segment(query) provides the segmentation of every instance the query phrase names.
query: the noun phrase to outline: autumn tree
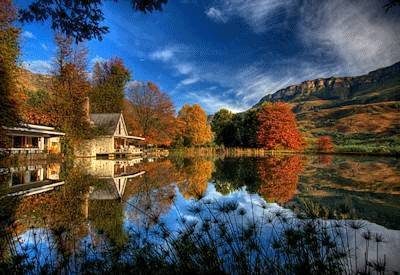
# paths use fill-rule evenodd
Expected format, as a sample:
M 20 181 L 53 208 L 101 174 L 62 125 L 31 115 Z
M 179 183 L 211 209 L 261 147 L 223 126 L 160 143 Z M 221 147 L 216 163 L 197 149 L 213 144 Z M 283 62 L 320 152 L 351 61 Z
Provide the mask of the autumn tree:
M 117 58 L 104 62 L 98 62 L 94 65 L 92 81 L 93 88 L 90 93 L 90 105 L 92 113 L 121 113 L 123 108 L 124 90 L 125 86 L 130 78 L 130 72 L 124 65 L 122 59 Z
M 207 120 L 207 116 L 204 110 L 197 103 L 192 106 L 185 104 L 181 109 L 178 114 L 178 120 L 182 123 L 183 127 L 180 136 L 182 140 L 183 145 L 188 146 L 195 146 L 204 145 L 212 141 L 212 134 L 210 125 L 208 125 Z
M 3 130 L 1 126 L 12 126 L 18 124 L 19 118 L 17 111 L 18 99 L 16 92 L 17 89 L 16 76 L 18 68 L 17 66 L 17 62 L 19 55 L 19 44 L 18 42 L 20 30 L 13 26 L 13 22 L 16 18 L 16 12 L 12 4 L 11 0 L 0 0 L 0 100 L 1 104 L 0 111 L 0 139 L 4 133 L 2 134 Z
M 178 125 L 175 118 L 175 110 L 172 102 L 169 96 L 158 88 L 158 86 L 150 82 L 146 83 L 147 84 L 136 82 L 127 87 L 127 101 L 124 106 L 124 115 L 128 128 L 132 130 L 133 134 L 145 137 L 147 142 L 152 144 L 169 146 L 175 138 Z
M 26 99 L 21 106 L 20 110 L 23 121 L 33 124 L 48 125 L 52 126 L 57 125 L 57 112 L 53 109 L 54 105 L 52 101 L 54 100 L 54 96 L 44 89 L 39 90 L 26 92 Z
M 52 93 L 54 96 L 54 105 L 53 109 L 56 114 L 57 125 L 73 140 L 78 140 L 86 136 L 89 127 L 89 120 L 85 111 L 84 105 L 90 90 L 90 84 L 87 78 L 87 74 L 85 70 L 86 66 L 86 49 L 79 45 L 74 46 L 72 38 L 59 35 L 56 36 L 57 52 L 54 68 L 54 74 L 52 86 Z
M 318 151 L 321 152 L 329 153 L 334 151 L 334 147 L 333 145 L 332 138 L 329 136 L 322 136 L 318 138 L 316 146 Z
M 300 132 L 297 127 L 296 118 L 289 105 L 281 102 L 269 103 L 262 106 L 257 116 L 259 124 L 259 128 L 257 134 L 257 140 L 260 146 L 270 150 L 281 149 L 287 149 L 298 150 L 303 147 L 303 139 Z

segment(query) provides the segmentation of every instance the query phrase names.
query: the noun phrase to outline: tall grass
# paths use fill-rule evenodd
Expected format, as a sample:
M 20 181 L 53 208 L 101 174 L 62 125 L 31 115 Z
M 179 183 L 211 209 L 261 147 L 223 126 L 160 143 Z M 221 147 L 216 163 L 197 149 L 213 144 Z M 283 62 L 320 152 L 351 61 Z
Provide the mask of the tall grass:
M 386 271 L 386 258 L 380 254 L 384 241 L 383 237 L 366 229 L 364 223 L 357 221 L 332 221 L 295 216 L 292 212 L 286 211 L 281 208 L 273 207 L 250 196 L 246 199 L 251 200 L 247 208 L 237 201 L 230 199 L 219 200 L 206 198 L 191 201 L 185 214 L 174 197 L 172 207 L 176 214 L 176 220 L 173 227 L 158 214 L 148 209 L 140 209 L 130 201 L 126 202 L 127 206 L 138 212 L 137 218 L 131 226 L 126 226 L 127 240 L 125 244 L 114 244 L 106 232 L 97 232 L 88 224 L 90 234 L 83 238 L 75 238 L 66 231 L 30 228 L 22 237 L 12 230 L 4 232 L 1 237 L 7 244 L 0 260 L 0 270 L 12 273 L 79 273 L 92 274 L 97 273 L 174 274 L 178 273 L 215 274 L 325 274 L 382 273 Z M 365 251 L 360 251 L 359 246 L 361 242 L 365 243 Z

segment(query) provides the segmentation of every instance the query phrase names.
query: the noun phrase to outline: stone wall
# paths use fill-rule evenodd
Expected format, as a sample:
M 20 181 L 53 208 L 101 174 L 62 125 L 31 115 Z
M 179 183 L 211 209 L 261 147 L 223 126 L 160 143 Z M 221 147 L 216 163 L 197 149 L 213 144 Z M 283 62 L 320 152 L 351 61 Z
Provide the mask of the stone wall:
M 78 148 L 75 148 L 75 155 L 79 157 L 93 157 L 97 155 L 95 154 L 101 154 L 112 153 L 115 151 L 114 148 L 114 142 L 113 137 L 97 137 L 97 138 L 84 141 L 80 144 Z

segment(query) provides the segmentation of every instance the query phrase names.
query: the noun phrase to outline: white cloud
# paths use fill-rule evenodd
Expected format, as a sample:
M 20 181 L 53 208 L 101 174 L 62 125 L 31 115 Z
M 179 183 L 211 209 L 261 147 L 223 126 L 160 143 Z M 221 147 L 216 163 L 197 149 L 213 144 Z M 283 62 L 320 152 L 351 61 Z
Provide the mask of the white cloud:
M 188 78 L 187 78 L 181 81 L 180 84 L 183 85 L 190 85 L 198 82 L 201 80 L 197 77 L 190 77 Z
M 334 1 L 324 1 L 318 9 L 312 9 L 316 2 L 308 1 L 303 7 L 301 16 L 302 20 L 299 25 L 299 31 L 306 45 L 311 48 L 320 47 L 322 51 L 337 57 L 337 62 L 342 66 L 342 73 L 351 74 L 362 74 L 377 68 L 390 65 L 400 59 L 400 51 L 399 18 L 391 16 L 385 12 L 380 1 L 354 1 L 336 0 Z
M 205 11 L 205 14 L 210 18 L 217 22 L 226 23 L 228 19 L 220 10 L 214 7 L 210 7 L 209 9 Z
M 196 92 L 189 92 L 188 95 L 189 98 L 199 103 L 206 111 L 206 112 L 211 114 L 223 108 L 231 111 L 235 113 L 245 111 L 248 107 L 244 107 L 241 103 L 231 99 L 227 98 L 223 98 L 217 94 L 213 94 L 203 91 L 198 91 Z
M 21 35 L 23 38 L 32 39 L 36 38 L 34 34 L 31 32 L 27 31 L 23 31 Z
M 165 62 L 169 61 L 174 55 L 175 51 L 173 48 L 166 48 L 164 49 L 158 50 L 150 54 L 150 58 L 153 60 L 159 60 Z
M 176 69 L 180 74 L 187 75 L 193 72 L 193 65 L 189 63 L 181 62 L 177 62 L 179 63 L 175 63 L 174 66 Z
M 222 22 L 226 22 L 229 18 L 234 16 L 239 17 L 252 27 L 255 32 L 264 32 L 269 24 L 276 23 L 281 21 L 279 11 L 287 8 L 294 4 L 294 0 L 223 0 L 218 0 L 215 7 L 209 8 L 206 12 L 207 15 L 214 20 Z
M 97 55 L 90 60 L 90 65 L 93 66 L 98 62 L 100 62 L 98 63 L 104 62 L 108 60 L 98 55 Z
M 32 72 L 42 74 L 49 74 L 52 68 L 51 62 L 46 60 L 32 60 L 28 61 L 24 61 L 22 64 L 24 68 Z

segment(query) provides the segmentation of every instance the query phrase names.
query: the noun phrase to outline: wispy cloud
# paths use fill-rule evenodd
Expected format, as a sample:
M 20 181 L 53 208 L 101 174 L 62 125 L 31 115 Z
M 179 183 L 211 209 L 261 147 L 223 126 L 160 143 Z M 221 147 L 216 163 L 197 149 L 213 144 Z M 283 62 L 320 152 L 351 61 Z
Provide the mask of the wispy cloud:
M 297 1 L 293 0 L 216 0 L 213 5 L 205 10 L 206 16 L 217 22 L 226 23 L 233 17 L 238 17 L 249 25 L 253 31 L 269 33 L 271 25 L 278 24 L 287 16 L 291 16 L 294 44 L 299 50 L 290 55 L 272 59 L 246 60 L 238 66 L 221 62 L 221 58 L 207 59 L 199 55 L 203 49 L 195 45 L 191 48 L 187 46 L 183 52 L 174 46 L 162 48 L 150 55 L 151 59 L 163 62 L 175 71 L 174 77 L 180 76 L 173 94 L 187 94 L 188 85 L 196 83 L 196 92 L 189 93 L 189 98 L 198 100 L 210 112 L 214 112 L 221 108 L 228 108 L 234 111 L 242 111 L 252 106 L 263 97 L 280 89 L 310 79 L 333 76 L 362 74 L 374 69 L 389 65 L 400 60 L 399 18 L 385 14 L 380 2 L 372 0 L 366 1 L 357 0 L 349 2 L 345 0 L 320 1 L 314 0 Z
M 400 59 L 400 53 L 399 18 L 386 14 L 380 1 L 354 1 L 337 0 L 333 1 L 324 1 L 318 9 L 313 9 L 314 1 L 309 1 L 303 6 L 301 17 L 302 19 L 299 24 L 299 32 L 302 36 L 303 40 L 308 47 L 313 48 L 320 47 L 322 51 L 334 56 L 341 65 L 343 73 L 357 74 L 361 74 L 374 69 L 392 64 Z
M 52 68 L 52 63 L 46 60 L 31 60 L 29 61 L 24 61 L 22 64 L 24 68 L 34 73 L 45 74 L 49 74 Z
M 190 85 L 196 83 L 200 81 L 200 78 L 196 77 L 191 77 L 187 78 L 181 81 L 180 84 L 181 85 Z
M 195 99 L 204 106 L 208 113 L 212 113 L 217 111 L 221 108 L 226 108 L 236 112 L 246 110 L 255 104 L 264 96 L 280 89 L 307 79 L 315 77 L 323 76 L 326 71 L 323 67 L 296 60 L 287 61 L 286 70 L 275 71 L 269 70 L 261 63 L 255 63 L 245 64 L 240 67 L 231 67 L 219 62 L 197 62 L 196 58 L 188 56 L 185 54 L 175 53 L 174 58 L 164 62 L 170 67 L 175 68 L 177 74 L 186 78 L 180 81 L 171 93 L 176 94 L 187 94 L 187 85 L 202 82 L 204 89 L 197 88 L 197 92 L 191 92 L 187 98 L 191 100 Z M 297 66 L 292 66 L 294 62 Z
M 280 17 L 279 11 L 283 10 L 291 6 L 296 1 L 292 0 L 218 0 L 215 6 L 209 8 L 206 12 L 207 15 L 214 20 L 226 23 L 230 17 L 239 17 L 252 27 L 255 32 L 260 32 L 265 31 L 268 25 L 279 22 L 280 21 L 279 17 Z
M 226 23 L 228 19 L 226 15 L 221 12 L 222 11 L 214 7 L 209 7 L 205 12 L 206 15 L 213 20 L 217 22 L 219 22 Z
M 188 97 L 197 102 L 209 113 L 214 113 L 222 108 L 227 109 L 235 113 L 245 111 L 247 108 L 243 106 L 240 102 L 234 100 L 226 97 L 221 97 L 220 95 L 213 93 L 202 91 L 198 91 L 196 92 L 189 92 Z
M 48 51 L 48 46 L 44 43 L 40 43 L 40 45 L 43 50 Z
M 21 34 L 21 37 L 29 39 L 34 39 L 37 37 L 31 32 L 27 31 L 23 31 Z

